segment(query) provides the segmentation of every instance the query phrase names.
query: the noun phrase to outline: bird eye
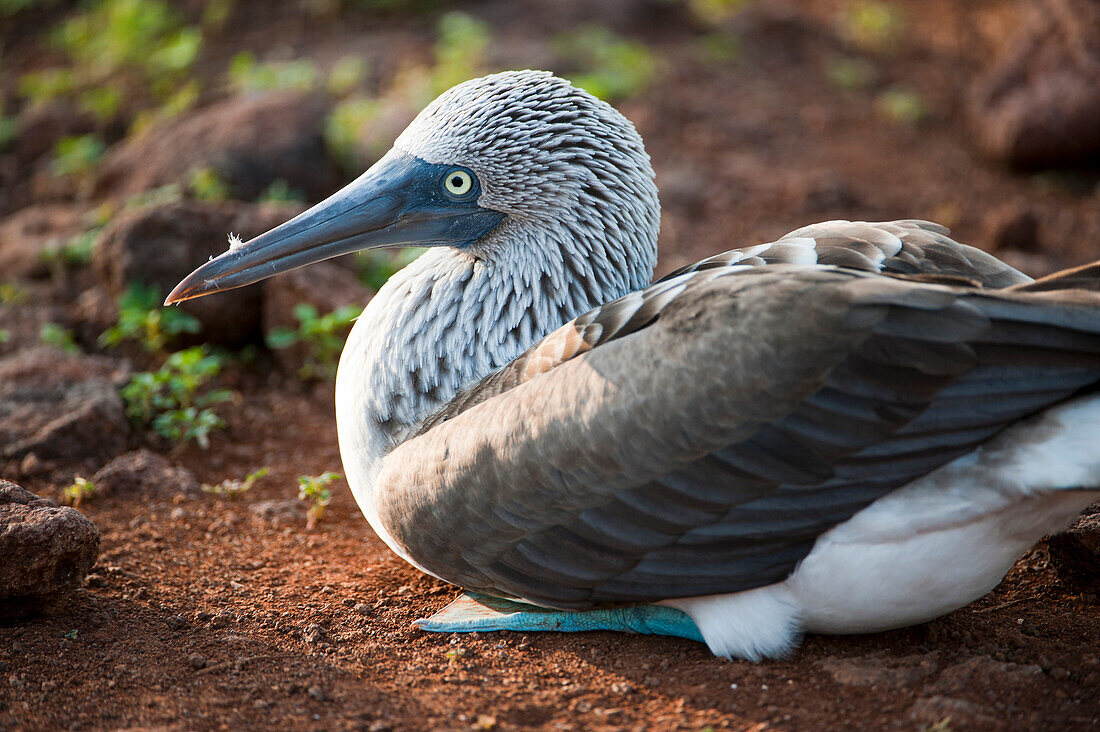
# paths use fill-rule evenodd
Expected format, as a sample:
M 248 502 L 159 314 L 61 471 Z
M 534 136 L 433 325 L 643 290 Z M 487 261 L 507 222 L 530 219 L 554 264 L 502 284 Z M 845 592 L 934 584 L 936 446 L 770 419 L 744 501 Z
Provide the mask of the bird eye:
M 456 169 L 447 173 L 444 179 L 444 187 L 447 192 L 455 196 L 462 196 L 470 192 L 473 186 L 473 179 L 471 175 L 463 170 Z

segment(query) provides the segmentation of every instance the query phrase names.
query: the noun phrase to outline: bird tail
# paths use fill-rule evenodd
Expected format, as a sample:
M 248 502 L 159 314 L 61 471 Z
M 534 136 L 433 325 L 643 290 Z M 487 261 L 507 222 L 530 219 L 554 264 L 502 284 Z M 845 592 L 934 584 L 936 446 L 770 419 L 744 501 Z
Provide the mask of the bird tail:
M 1027 292 L 1044 292 L 1075 289 L 1080 290 L 1100 291 L 1100 260 L 1091 263 L 1053 273 L 1029 283 L 1010 286 L 1004 291 Z

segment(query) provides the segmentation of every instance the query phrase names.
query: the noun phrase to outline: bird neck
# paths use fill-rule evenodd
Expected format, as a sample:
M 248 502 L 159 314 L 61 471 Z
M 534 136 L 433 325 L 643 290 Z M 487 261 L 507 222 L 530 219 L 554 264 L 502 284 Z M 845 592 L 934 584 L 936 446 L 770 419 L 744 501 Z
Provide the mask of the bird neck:
M 656 258 L 655 231 L 645 233 L 641 241 L 619 241 L 609 247 L 567 227 L 528 226 L 508 219 L 477 250 L 465 251 L 448 248 L 431 249 L 391 278 L 371 300 L 353 328 L 342 355 L 337 377 L 336 404 L 340 447 L 348 482 L 368 517 L 367 500 L 384 456 L 415 433 L 422 424 L 460 391 L 506 365 L 534 343 L 565 322 L 601 304 L 649 284 Z

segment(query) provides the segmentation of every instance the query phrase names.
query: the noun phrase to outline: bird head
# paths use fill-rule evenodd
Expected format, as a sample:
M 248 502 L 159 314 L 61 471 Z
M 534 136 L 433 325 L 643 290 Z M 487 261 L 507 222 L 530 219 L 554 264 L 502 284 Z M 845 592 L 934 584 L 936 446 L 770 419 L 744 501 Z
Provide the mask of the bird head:
M 327 199 L 285 223 L 246 242 L 231 241 L 230 250 L 198 267 L 167 298 L 169 304 L 253 283 L 284 271 L 358 250 L 400 246 L 453 247 L 483 260 L 506 255 L 517 240 L 540 242 L 537 246 L 574 246 L 574 240 L 609 239 L 622 261 L 637 249 L 650 273 L 655 256 L 659 211 L 653 173 L 641 139 L 630 122 L 608 104 L 546 72 L 522 71 L 500 73 L 458 84 L 430 103 L 398 138 L 391 150 L 357 179 Z M 558 231 L 558 237 L 515 237 L 516 226 L 530 231 Z

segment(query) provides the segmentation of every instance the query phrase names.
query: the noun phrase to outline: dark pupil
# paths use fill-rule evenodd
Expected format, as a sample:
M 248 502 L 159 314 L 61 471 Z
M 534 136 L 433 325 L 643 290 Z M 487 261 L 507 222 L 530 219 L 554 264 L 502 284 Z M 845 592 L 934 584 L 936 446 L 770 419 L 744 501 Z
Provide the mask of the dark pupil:
M 461 186 L 462 182 L 461 178 L 458 176 L 456 176 L 451 179 L 452 186 L 456 188 Z

